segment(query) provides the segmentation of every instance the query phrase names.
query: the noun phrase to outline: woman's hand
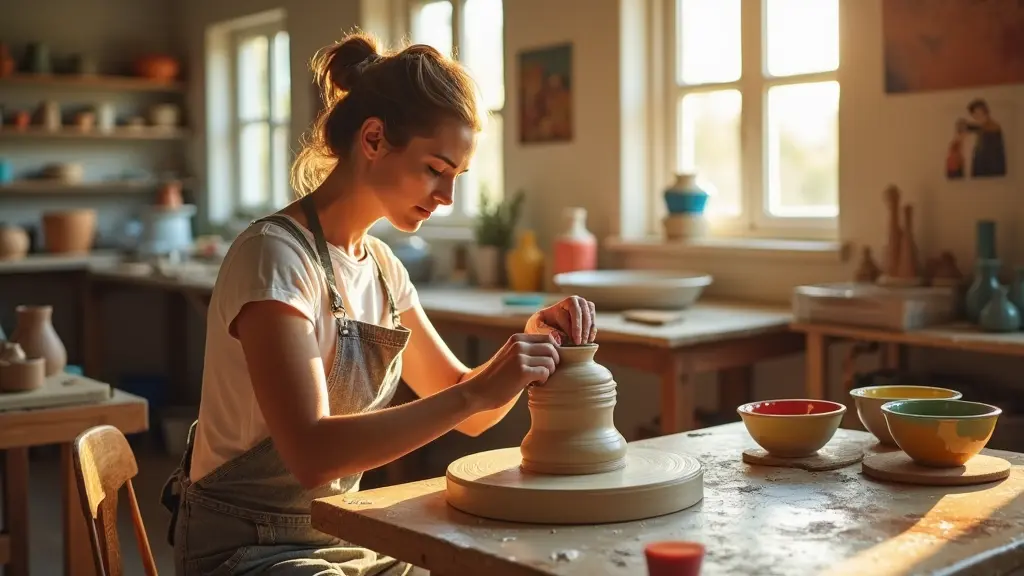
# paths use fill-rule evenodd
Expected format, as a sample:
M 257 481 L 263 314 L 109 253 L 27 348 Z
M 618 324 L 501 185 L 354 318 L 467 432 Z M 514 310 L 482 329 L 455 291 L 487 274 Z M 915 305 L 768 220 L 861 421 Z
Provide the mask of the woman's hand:
M 570 296 L 551 306 L 540 310 L 532 315 L 527 322 L 525 330 L 527 334 L 551 334 L 558 345 L 577 345 L 595 342 L 597 332 L 596 323 L 596 311 L 594 303 L 577 296 Z M 563 337 L 568 337 L 568 342 L 563 341 Z
M 554 371 L 559 361 L 556 340 L 549 334 L 514 334 L 494 356 L 483 370 L 460 384 L 465 391 L 468 401 L 474 412 L 499 408 L 510 402 L 528 386 L 535 383 L 543 384 Z

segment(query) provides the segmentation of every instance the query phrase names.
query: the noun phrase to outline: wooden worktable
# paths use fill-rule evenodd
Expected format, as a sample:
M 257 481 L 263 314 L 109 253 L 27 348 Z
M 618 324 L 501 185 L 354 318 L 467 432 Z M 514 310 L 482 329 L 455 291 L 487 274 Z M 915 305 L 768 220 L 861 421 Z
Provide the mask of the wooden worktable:
M 72 443 L 79 434 L 92 427 L 105 424 L 114 426 L 126 434 L 146 431 L 149 427 L 147 403 L 145 399 L 115 389 L 112 399 L 104 402 L 48 408 L 0 411 L 0 450 L 5 451 L 4 483 L 4 534 L 0 535 L 0 565 L 7 564 L 5 576 L 25 576 L 30 573 L 28 563 L 29 544 L 28 539 L 29 470 L 28 449 L 34 446 L 59 444 L 61 454 L 61 477 L 65 570 L 65 575 L 86 576 L 94 573 L 92 551 L 74 473 Z
M 1024 356 L 1024 332 L 1003 333 L 986 333 L 976 326 L 966 323 L 956 323 L 909 331 L 897 331 L 874 328 L 832 324 L 795 322 L 789 326 L 792 331 L 804 334 L 806 345 L 806 394 L 808 398 L 826 398 L 829 350 L 831 345 L 844 340 L 879 343 L 884 346 L 883 363 L 890 368 L 900 368 L 905 354 L 905 350 L 908 346 L 1011 356 Z
M 595 359 L 602 364 L 615 364 L 654 374 L 660 378 L 661 416 L 661 432 L 671 433 L 693 429 L 695 425 L 695 393 L 692 377 L 701 372 L 719 372 L 719 405 L 731 408 L 750 399 L 752 367 L 760 361 L 801 352 L 804 338 L 788 329 L 792 317 L 788 307 L 773 306 L 702 299 L 693 307 L 683 312 L 684 320 L 680 323 L 662 326 L 652 326 L 624 320 L 622 313 L 598 311 L 598 342 L 601 346 Z M 515 332 L 523 330 L 527 319 L 536 309 L 504 306 L 501 298 L 508 292 L 460 288 L 446 289 L 424 288 L 419 291 L 421 304 L 434 326 L 443 331 L 449 331 L 502 341 Z M 548 299 L 554 303 L 559 297 L 551 294 Z
M 740 422 L 634 443 L 698 457 L 705 466 L 704 500 L 689 510 L 643 521 L 591 526 L 543 526 L 492 521 L 461 513 L 445 504 L 443 477 L 314 501 L 312 512 L 313 525 L 321 531 L 421 566 L 439 575 L 538 576 L 646 575 L 643 547 L 647 542 L 665 539 L 694 540 L 707 546 L 703 576 L 743 574 L 814 575 L 1006 574 L 1024 563 L 1024 455 L 997 451 L 985 451 L 1012 461 L 1012 475 L 1004 481 L 974 487 L 946 488 L 900 485 L 874 481 L 861 475 L 859 463 L 837 471 L 813 473 L 794 469 L 750 466 L 741 462 L 741 450 L 754 445 Z M 873 438 L 865 432 L 840 429 L 833 442 L 873 444 Z

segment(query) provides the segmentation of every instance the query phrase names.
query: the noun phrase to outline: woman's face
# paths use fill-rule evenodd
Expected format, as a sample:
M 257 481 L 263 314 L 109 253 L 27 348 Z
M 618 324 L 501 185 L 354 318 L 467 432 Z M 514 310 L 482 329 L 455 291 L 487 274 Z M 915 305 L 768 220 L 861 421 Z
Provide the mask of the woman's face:
M 369 179 L 387 218 L 396 228 L 404 232 L 416 232 L 420 226 L 440 205 L 452 205 L 456 178 L 467 171 L 475 148 L 476 132 L 458 121 L 448 121 L 441 124 L 432 138 L 414 137 L 404 149 L 398 150 L 384 148 L 384 152 L 371 159 L 369 170 Z

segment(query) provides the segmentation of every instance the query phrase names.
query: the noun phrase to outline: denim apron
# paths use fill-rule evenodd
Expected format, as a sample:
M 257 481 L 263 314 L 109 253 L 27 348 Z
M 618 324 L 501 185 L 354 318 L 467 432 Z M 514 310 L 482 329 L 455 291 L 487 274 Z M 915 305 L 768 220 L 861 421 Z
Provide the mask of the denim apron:
M 351 544 L 311 528 L 310 509 L 312 500 L 358 490 L 361 473 L 344 477 L 314 489 L 306 489 L 291 475 L 269 437 L 238 457 L 228 461 L 193 484 L 189 472 L 197 421 L 192 424 L 181 464 L 165 485 L 162 501 L 172 514 L 168 538 L 175 551 L 176 570 L 179 576 L 272 574 L 297 575 L 389 576 L 411 574 L 414 568 L 397 560 Z M 337 347 L 327 384 L 331 414 L 350 414 L 385 408 L 392 398 L 401 375 L 401 356 L 411 333 L 401 325 L 392 294 L 374 254 L 370 252 L 388 301 L 393 329 L 349 319 L 336 283 L 326 241 L 310 196 L 300 200 L 317 247 L 312 248 L 299 228 L 283 215 L 272 215 L 260 220 L 280 225 L 295 237 L 319 264 L 329 293 L 338 332 Z

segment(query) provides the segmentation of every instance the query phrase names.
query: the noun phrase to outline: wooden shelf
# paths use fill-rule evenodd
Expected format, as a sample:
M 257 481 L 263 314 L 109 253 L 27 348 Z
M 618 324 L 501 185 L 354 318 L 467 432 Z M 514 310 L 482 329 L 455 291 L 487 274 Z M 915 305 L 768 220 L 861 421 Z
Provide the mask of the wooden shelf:
M 39 179 L 37 180 L 20 180 L 0 185 L 0 195 L 71 194 L 137 194 L 154 192 L 163 184 L 159 181 L 135 180 L 113 181 L 91 181 L 72 183 L 53 180 Z
M 105 91 L 180 92 L 184 92 L 184 84 L 179 82 L 165 83 L 132 76 L 102 75 L 44 74 L 16 74 L 0 78 L 0 86 L 24 86 L 31 87 L 83 89 Z
M 0 131 L 0 139 L 15 139 L 19 138 L 32 139 L 61 139 L 120 140 L 168 140 L 181 139 L 188 135 L 188 131 L 183 129 L 172 129 L 147 127 L 137 128 L 131 128 L 119 127 L 110 132 L 105 132 L 95 128 L 89 131 L 85 131 L 72 127 L 65 127 L 59 130 L 49 130 L 35 126 L 24 129 L 19 129 L 13 126 L 5 125 Z

